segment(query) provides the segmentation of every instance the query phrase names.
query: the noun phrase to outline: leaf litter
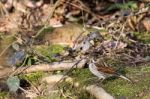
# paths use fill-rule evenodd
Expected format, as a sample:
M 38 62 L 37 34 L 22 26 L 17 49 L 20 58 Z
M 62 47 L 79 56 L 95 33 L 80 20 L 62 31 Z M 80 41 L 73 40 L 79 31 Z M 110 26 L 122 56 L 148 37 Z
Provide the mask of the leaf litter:
M 24 66 L 29 64 L 32 65 L 39 65 L 42 63 L 50 63 L 56 61 L 62 62 L 63 61 L 82 59 L 87 59 L 87 61 L 91 58 L 102 59 L 106 62 L 113 60 L 125 64 L 125 66 L 135 66 L 137 67 L 141 64 L 145 64 L 149 63 L 150 51 L 150 47 L 149 43 L 150 39 L 148 35 L 149 35 L 149 22 L 150 10 L 149 6 L 150 2 L 142 1 L 132 2 L 134 1 L 120 0 L 96 1 L 91 1 L 89 0 L 85 2 L 84 0 L 67 1 L 63 0 L 57 0 L 57 2 L 50 2 L 47 0 L 31 1 L 33 0 L 23 1 L 15 1 L 16 4 L 9 2 L 12 0 L 5 0 L 8 2 L 0 2 L 2 6 L 0 8 L 2 12 L 0 12 L 2 16 L 0 19 L 1 24 L 0 27 L 0 33 L 2 32 L 6 34 L 6 36 L 12 34 L 17 36 L 20 43 L 12 43 L 10 49 L 13 50 L 13 54 L 7 56 L 10 56 L 7 61 L 10 65 L 17 66 L 19 62 L 24 64 Z M 87 31 L 87 24 L 93 29 L 93 27 L 99 27 L 89 32 L 84 34 L 80 40 L 77 39 L 77 42 L 70 42 L 75 44 L 74 48 L 66 46 L 64 47 L 65 51 L 58 51 L 57 60 L 55 60 L 49 55 L 43 55 L 42 53 L 38 53 L 33 49 L 37 45 L 50 45 L 51 42 L 47 42 L 42 39 L 38 39 L 41 35 L 41 31 L 48 27 L 53 27 L 51 28 L 56 29 L 71 22 L 75 23 L 75 22 L 84 24 L 84 29 L 80 28 L 83 32 Z M 10 90 L 16 91 L 19 86 L 18 84 L 19 78 L 12 78 L 7 79 L 8 85 Z M 17 88 L 12 88 L 13 85 L 16 80 Z M 106 31 L 105 36 L 101 30 L 102 28 Z M 53 30 L 50 30 L 50 33 L 53 33 Z M 143 31 L 146 32 L 143 37 Z M 138 32 L 135 36 L 134 32 Z M 28 59 L 25 55 L 29 55 Z M 112 66 L 114 64 L 108 63 Z M 18 9 L 19 6 L 22 9 Z M 21 68 L 23 66 L 15 68 Z M 65 37 L 63 34 L 62 38 Z M 146 40 L 142 39 L 146 38 Z M 52 39 L 48 40 L 52 41 Z

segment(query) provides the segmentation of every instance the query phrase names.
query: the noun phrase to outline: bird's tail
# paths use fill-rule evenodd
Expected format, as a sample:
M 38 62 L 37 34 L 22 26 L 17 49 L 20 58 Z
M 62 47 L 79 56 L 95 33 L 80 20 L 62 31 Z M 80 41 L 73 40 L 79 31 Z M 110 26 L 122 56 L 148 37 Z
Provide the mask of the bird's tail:
M 119 77 L 124 79 L 132 83 L 134 82 L 130 79 L 122 75 L 119 75 Z

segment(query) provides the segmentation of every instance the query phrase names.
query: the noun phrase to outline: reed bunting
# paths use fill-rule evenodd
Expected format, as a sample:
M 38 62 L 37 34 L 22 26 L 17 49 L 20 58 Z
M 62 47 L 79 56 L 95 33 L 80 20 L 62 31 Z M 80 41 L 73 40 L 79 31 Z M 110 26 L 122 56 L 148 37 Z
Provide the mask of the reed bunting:
M 91 61 L 89 64 L 89 69 L 92 73 L 93 74 L 98 77 L 98 78 L 103 80 L 107 78 L 112 76 L 116 76 L 124 79 L 132 83 L 133 83 L 130 79 L 120 74 L 114 69 L 112 67 L 105 65 L 107 64 L 102 61 L 94 62 L 96 61 L 92 60 Z

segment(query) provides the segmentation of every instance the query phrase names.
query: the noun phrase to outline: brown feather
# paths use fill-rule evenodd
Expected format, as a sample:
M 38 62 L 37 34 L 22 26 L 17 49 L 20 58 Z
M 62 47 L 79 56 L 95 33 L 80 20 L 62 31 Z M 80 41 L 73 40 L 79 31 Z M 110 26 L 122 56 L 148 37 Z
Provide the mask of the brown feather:
M 101 62 L 96 63 L 96 64 L 98 71 L 99 71 L 109 74 L 116 74 L 116 71 L 112 68 L 110 66 L 106 66 L 106 65 L 103 61 Z
M 99 60 L 101 61 L 97 61 L 95 64 L 97 68 L 97 70 L 100 72 L 104 72 L 102 73 L 107 74 L 111 76 L 112 75 L 113 76 L 117 76 L 124 79 L 129 81 L 133 83 L 133 81 L 126 77 L 117 73 L 116 70 L 107 65 L 103 60 Z

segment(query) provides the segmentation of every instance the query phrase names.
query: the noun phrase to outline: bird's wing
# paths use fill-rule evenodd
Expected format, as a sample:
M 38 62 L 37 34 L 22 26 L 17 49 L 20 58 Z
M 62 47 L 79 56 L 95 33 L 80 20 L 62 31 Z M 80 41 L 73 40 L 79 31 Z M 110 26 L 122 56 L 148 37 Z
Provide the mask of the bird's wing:
M 116 71 L 112 68 L 108 66 L 104 66 L 106 65 L 100 63 L 96 64 L 98 71 L 108 74 L 116 74 Z

